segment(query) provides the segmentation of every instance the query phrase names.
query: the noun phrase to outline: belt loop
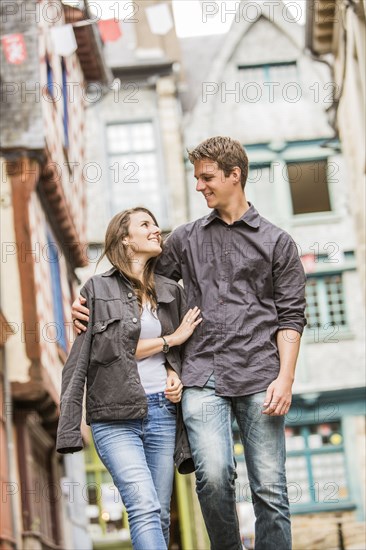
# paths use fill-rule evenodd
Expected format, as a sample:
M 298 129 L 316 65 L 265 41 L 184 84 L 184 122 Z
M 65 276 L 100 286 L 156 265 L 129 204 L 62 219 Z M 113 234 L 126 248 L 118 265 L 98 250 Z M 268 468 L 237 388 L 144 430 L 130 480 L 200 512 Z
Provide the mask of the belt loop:
M 164 394 L 161 392 L 159 392 L 159 406 L 162 407 L 163 407 L 164 402 L 163 400 Z

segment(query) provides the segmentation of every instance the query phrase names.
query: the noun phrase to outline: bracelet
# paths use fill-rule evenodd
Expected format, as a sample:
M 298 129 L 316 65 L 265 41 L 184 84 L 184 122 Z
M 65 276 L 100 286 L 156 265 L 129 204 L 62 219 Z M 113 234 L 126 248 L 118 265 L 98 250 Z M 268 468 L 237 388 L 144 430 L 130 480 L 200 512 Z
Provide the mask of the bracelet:
M 162 350 L 165 354 L 169 352 L 170 347 L 166 340 L 162 335 L 161 337 L 163 341 L 163 346 Z

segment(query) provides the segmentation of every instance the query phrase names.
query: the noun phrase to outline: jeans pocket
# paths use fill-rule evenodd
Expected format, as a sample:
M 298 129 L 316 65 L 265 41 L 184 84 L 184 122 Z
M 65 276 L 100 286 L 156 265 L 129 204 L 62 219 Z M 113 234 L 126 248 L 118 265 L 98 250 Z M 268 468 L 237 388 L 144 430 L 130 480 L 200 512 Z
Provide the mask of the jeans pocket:
M 164 410 L 167 411 L 170 416 L 176 417 L 177 415 L 177 409 L 176 404 L 171 402 L 168 400 L 167 399 L 163 406 Z

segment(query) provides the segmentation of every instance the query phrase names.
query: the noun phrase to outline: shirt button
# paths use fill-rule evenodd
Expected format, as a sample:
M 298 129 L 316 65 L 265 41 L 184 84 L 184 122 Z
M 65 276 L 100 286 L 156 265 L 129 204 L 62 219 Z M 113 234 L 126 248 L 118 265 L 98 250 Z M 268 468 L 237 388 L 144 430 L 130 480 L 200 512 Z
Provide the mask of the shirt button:
M 137 323 L 138 321 L 138 320 L 135 316 L 132 320 L 133 323 Z
M 134 297 L 133 296 L 133 293 L 131 292 L 129 292 L 127 296 L 130 298 Z

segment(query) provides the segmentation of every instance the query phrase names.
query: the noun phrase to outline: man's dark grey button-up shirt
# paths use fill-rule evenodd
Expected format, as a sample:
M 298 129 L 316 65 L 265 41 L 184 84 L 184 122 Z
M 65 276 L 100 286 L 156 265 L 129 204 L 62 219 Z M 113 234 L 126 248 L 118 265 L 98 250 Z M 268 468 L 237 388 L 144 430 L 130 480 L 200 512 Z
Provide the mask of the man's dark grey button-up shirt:
M 182 376 L 184 386 L 203 386 L 213 372 L 215 377 L 216 393 L 222 396 L 242 396 L 266 390 L 269 384 L 277 377 L 280 365 L 276 337 L 278 330 L 293 329 L 301 334 L 306 323 L 304 315 L 305 305 L 305 276 L 295 243 L 287 233 L 259 215 L 251 204 L 249 210 L 237 221 L 230 225 L 221 220 L 215 210 L 209 215 L 196 221 L 178 227 L 168 238 L 157 266 L 157 272 L 177 281 L 182 278 L 187 297 L 188 307 L 198 306 L 202 311 L 203 320 L 185 346 Z

